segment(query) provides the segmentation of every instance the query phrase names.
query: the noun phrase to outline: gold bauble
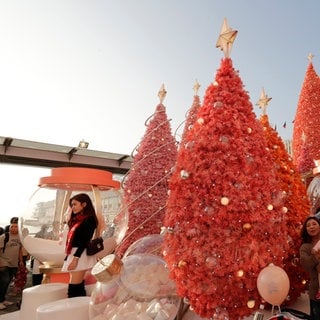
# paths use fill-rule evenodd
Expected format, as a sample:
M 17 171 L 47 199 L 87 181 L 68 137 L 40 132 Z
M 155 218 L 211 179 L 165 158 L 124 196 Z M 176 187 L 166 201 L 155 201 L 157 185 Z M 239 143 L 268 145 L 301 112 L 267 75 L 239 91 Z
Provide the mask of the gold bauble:
M 238 278 L 239 276 L 239 278 L 243 277 L 244 273 L 244 271 L 240 269 L 241 270 L 238 270 L 236 274 Z
M 199 118 L 197 121 L 198 124 L 202 125 L 204 123 L 204 119 L 203 118 Z
M 182 260 L 180 260 L 178 264 L 179 269 L 180 268 L 186 266 L 186 262 Z
M 229 200 L 228 197 L 222 197 L 221 200 L 221 204 L 226 206 L 227 205 L 229 204 Z
M 251 309 L 254 308 L 255 304 L 255 300 L 249 300 L 247 303 L 247 307 Z

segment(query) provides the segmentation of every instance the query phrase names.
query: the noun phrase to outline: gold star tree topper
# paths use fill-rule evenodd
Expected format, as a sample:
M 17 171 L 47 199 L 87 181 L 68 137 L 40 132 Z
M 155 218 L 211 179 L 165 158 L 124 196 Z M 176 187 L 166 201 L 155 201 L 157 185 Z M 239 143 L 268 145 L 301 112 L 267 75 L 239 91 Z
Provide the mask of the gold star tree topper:
M 201 85 L 199 84 L 198 80 L 195 80 L 195 83 L 193 87 L 194 93 L 196 95 L 198 95 L 198 91 L 199 91 Z
M 232 30 L 229 26 L 226 18 L 224 18 L 224 19 L 219 37 L 216 44 L 216 47 L 221 49 L 224 53 L 225 57 L 228 58 L 230 54 L 234 40 L 235 40 L 238 31 L 234 30 Z
M 162 104 L 166 96 L 167 90 L 166 92 L 165 88 L 163 83 L 158 93 L 158 96 L 160 100 L 161 105 Z
M 262 109 L 262 114 L 265 115 L 266 113 L 266 108 L 269 102 L 272 98 L 267 96 L 265 93 L 264 88 L 262 88 L 260 96 L 260 98 L 256 104 L 260 108 Z
M 309 62 L 311 63 L 314 56 L 312 53 L 309 53 L 308 57 L 307 57 Z

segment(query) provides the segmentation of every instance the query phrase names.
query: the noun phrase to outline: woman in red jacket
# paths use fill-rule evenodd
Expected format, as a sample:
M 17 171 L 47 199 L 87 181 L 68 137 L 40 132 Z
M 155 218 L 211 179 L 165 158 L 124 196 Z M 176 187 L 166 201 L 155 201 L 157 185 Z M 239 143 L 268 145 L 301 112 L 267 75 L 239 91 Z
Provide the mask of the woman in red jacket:
M 68 288 L 68 297 L 85 296 L 86 294 L 84 282 L 84 277 L 87 270 L 92 268 L 96 263 L 97 261 L 95 256 L 87 256 L 86 249 L 87 243 L 91 240 L 98 225 L 98 221 L 94 207 L 90 198 L 86 193 L 81 193 L 72 197 L 69 201 L 69 205 L 71 209 L 70 217 L 67 223 L 69 229 L 66 242 L 66 257 L 61 271 L 70 272 L 70 276 Z

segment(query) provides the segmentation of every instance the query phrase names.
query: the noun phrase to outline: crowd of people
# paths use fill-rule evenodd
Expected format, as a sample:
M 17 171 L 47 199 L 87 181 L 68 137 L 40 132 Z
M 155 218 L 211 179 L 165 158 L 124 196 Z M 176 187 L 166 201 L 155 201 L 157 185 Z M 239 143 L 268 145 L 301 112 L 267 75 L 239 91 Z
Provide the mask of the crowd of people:
M 39 271 L 40 262 L 39 262 L 27 252 L 22 243 L 19 234 L 18 217 L 12 217 L 9 224 L 4 227 L 0 227 L 0 310 L 4 310 L 15 302 L 10 301 L 10 296 L 17 296 L 21 294 L 26 285 L 28 273 L 32 271 L 32 285 L 41 284 L 43 275 Z M 41 226 L 41 230 L 35 234 L 35 237 L 41 237 L 46 239 L 57 240 L 57 227 L 55 223 L 53 223 L 52 230 L 48 232 L 49 226 L 45 224 Z M 13 288 L 9 293 L 9 286 Z

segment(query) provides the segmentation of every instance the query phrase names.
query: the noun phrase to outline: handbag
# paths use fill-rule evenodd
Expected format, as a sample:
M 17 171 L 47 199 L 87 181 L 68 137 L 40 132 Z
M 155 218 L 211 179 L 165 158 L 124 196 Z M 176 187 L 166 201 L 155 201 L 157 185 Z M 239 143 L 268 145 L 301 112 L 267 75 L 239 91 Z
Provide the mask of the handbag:
M 98 237 L 93 239 L 88 242 L 86 247 L 87 253 L 87 255 L 91 256 L 96 254 L 104 249 L 103 239 L 102 237 Z

